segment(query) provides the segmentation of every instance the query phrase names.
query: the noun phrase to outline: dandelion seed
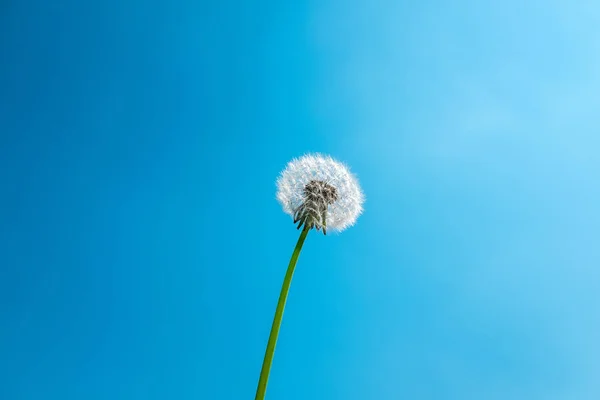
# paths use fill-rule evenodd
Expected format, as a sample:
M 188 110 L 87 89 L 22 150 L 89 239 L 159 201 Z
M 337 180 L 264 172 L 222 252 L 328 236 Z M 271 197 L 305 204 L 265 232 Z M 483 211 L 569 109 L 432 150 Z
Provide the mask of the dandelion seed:
M 298 223 L 298 229 L 303 228 L 293 253 L 285 276 L 275 314 L 266 350 L 257 390 L 255 400 L 263 400 L 266 392 L 267 383 L 287 297 L 297 260 L 308 232 L 313 228 L 320 230 L 325 234 L 328 229 L 340 232 L 355 223 L 357 218 L 361 214 L 364 197 L 357 180 L 345 165 L 327 156 L 316 154 L 301 157 L 290 162 L 277 180 L 277 197 L 283 208 L 293 219 L 294 223 Z

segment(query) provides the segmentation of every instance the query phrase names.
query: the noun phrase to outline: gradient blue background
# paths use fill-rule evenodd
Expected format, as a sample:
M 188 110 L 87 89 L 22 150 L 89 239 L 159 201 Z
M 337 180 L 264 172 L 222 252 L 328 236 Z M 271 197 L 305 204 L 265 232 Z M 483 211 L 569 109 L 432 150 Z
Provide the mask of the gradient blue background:
M 600 180 L 600 7 L 592 1 L 444 1 L 328 0 L 304 2 L 252 1 L 45 1 L 0 1 L 0 399 L 252 399 L 281 282 L 298 233 L 275 200 L 275 178 L 290 158 L 318 150 L 351 164 L 367 195 L 366 211 L 354 227 L 340 235 L 309 235 L 292 287 L 266 398 L 271 399 L 379 399 L 594 400 L 600 398 Z

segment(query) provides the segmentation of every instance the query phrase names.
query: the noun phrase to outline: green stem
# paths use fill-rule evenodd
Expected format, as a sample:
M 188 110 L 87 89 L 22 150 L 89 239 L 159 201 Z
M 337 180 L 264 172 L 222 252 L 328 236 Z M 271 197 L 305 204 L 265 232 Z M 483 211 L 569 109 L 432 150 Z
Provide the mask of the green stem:
M 258 385 L 255 400 L 263 400 L 265 396 L 269 375 L 282 318 L 295 267 L 304 242 L 310 229 L 306 224 L 301 233 L 291 258 L 283 283 L 278 302 L 265 354 Z

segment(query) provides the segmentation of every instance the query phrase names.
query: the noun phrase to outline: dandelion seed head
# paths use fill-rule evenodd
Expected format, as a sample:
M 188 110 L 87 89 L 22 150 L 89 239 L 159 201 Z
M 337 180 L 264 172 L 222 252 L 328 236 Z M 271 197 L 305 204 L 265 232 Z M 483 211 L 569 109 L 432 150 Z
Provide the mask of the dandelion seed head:
M 357 179 L 344 164 L 329 157 L 318 154 L 310 154 L 290 161 L 277 180 L 277 198 L 286 213 L 293 217 L 295 223 L 305 224 L 310 228 L 323 229 L 324 233 L 328 230 L 342 231 L 356 222 L 357 217 L 361 214 L 364 197 Z

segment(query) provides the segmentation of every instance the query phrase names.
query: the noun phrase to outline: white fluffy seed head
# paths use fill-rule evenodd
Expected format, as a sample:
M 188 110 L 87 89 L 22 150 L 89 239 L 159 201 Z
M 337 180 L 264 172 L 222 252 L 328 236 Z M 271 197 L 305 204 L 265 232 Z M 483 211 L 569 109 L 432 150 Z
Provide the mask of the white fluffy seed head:
M 357 179 L 344 164 L 329 157 L 318 154 L 309 154 L 289 162 L 277 181 L 277 198 L 286 213 L 290 215 L 298 222 L 307 224 L 311 227 L 319 228 L 341 232 L 348 227 L 353 225 L 363 209 L 364 197 Z

